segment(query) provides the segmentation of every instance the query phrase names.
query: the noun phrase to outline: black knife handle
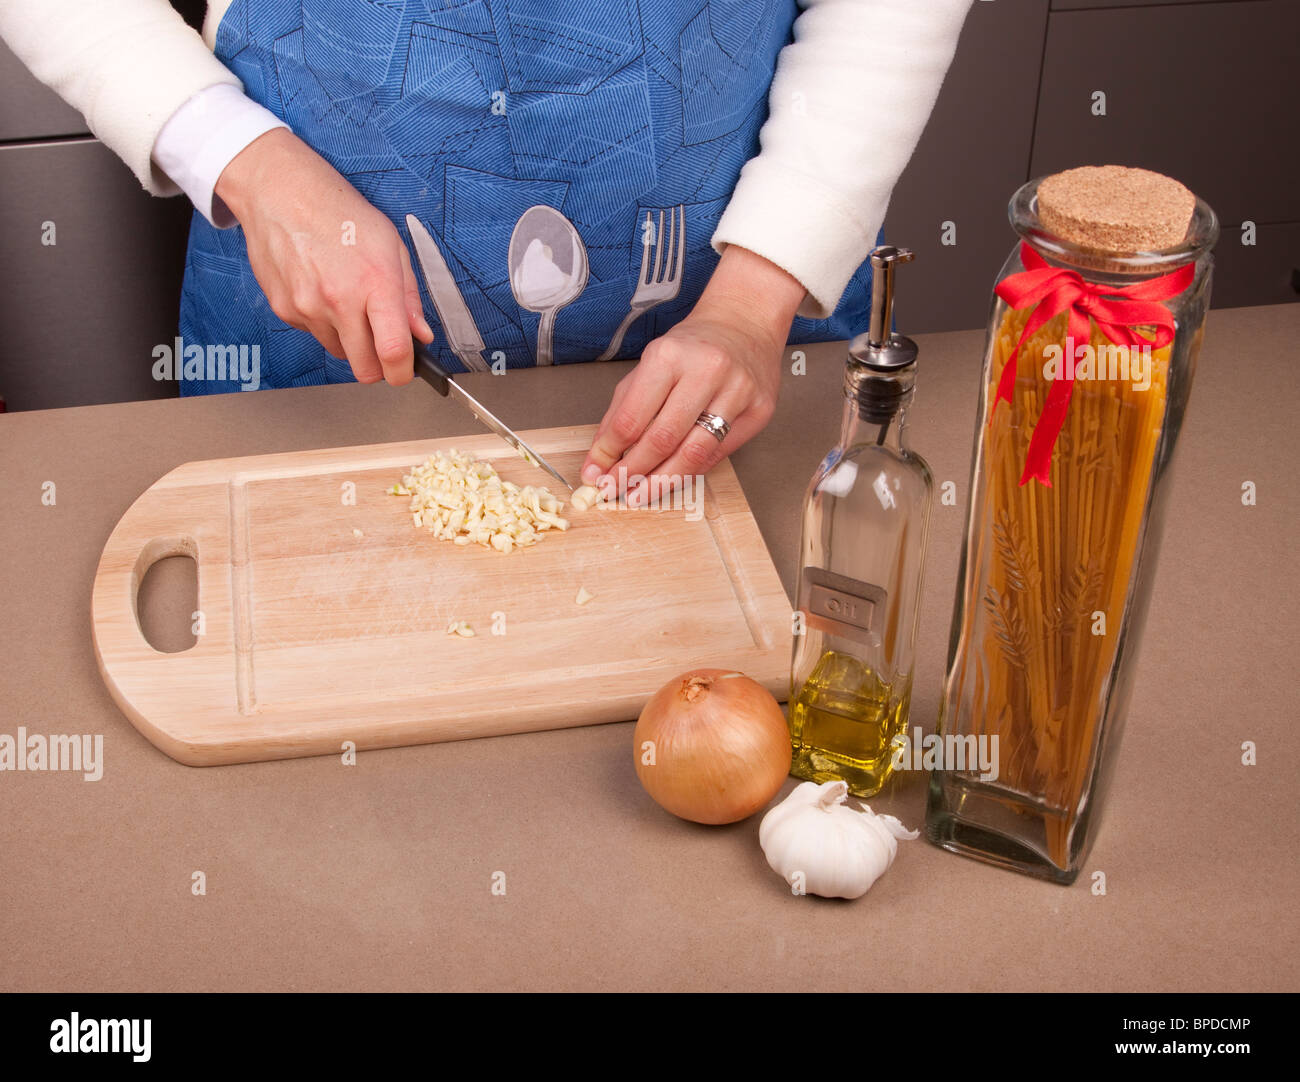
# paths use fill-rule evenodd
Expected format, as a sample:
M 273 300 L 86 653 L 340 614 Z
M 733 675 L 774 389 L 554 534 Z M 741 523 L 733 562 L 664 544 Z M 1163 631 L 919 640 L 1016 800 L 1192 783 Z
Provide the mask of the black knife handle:
M 415 374 L 426 381 L 441 395 L 445 397 L 449 395 L 449 381 L 451 374 L 443 368 L 430 349 L 418 341 L 413 339 L 414 351 L 414 368 Z

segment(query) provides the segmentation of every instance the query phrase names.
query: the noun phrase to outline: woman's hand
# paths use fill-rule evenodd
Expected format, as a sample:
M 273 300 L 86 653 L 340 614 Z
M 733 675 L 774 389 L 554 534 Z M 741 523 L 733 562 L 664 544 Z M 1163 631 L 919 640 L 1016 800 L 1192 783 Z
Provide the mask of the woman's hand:
M 652 475 L 658 492 L 679 486 L 685 475 L 701 475 L 761 431 L 775 411 L 782 358 L 790 326 L 806 291 L 794 278 L 757 254 L 734 245 L 727 247 L 699 301 L 687 317 L 646 347 L 637 366 L 618 384 L 581 472 L 583 483 L 601 485 L 603 494 L 620 495 L 625 484 L 628 506 L 639 506 L 648 498 Z M 706 411 L 722 417 L 732 427 L 722 442 L 694 422 Z
M 405 245 L 393 225 L 307 144 L 281 127 L 260 136 L 232 160 L 219 179 L 215 190 L 244 229 L 251 267 L 275 314 L 287 323 L 313 335 L 330 354 L 348 361 L 359 383 L 372 383 L 382 379 L 399 386 L 413 377 L 412 335 L 427 343 L 434 335 L 423 315 L 419 292 Z

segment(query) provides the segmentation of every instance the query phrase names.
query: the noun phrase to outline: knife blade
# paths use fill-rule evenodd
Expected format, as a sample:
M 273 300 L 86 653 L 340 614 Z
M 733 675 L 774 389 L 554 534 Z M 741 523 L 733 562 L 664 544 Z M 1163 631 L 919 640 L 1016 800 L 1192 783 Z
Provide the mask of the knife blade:
M 427 228 L 415 215 L 407 214 L 406 220 L 429 293 L 450 347 L 470 371 L 489 371 L 489 366 L 480 355 L 485 345 L 458 286 L 437 244 Z
M 496 417 L 471 394 L 455 382 L 453 376 L 439 362 L 430 350 L 417 340 L 413 340 L 415 353 L 415 374 L 427 382 L 444 397 L 454 397 L 464 404 L 477 419 L 518 451 L 525 460 L 548 473 L 562 484 L 571 494 L 575 488 L 545 459 L 512 430 Z

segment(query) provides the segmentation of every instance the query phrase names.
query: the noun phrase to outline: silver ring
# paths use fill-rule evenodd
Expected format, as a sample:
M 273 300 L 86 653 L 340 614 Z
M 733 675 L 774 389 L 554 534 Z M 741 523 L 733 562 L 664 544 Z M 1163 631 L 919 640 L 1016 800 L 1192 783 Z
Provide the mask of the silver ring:
M 724 441 L 730 431 L 731 425 L 720 416 L 706 411 L 701 413 L 694 423 L 703 428 L 717 439 L 720 443 Z

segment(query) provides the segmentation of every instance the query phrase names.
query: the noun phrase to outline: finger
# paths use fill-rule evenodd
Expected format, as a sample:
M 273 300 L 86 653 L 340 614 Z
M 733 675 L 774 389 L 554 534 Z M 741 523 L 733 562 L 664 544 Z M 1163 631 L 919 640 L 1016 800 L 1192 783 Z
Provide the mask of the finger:
M 380 381 L 383 377 L 383 368 L 375 352 L 372 330 L 364 311 L 342 319 L 336 328 L 348 362 L 358 382 L 367 384 Z
M 606 480 L 604 467 L 605 457 L 598 460 L 594 457 L 590 448 L 579 474 L 584 484 L 599 485 Z M 598 427 L 597 436 L 593 438 L 593 447 L 598 436 L 608 417 L 620 409 L 627 395 L 631 372 L 616 385 L 605 415 Z
M 346 361 L 345 351 L 333 325 L 324 315 L 309 315 L 289 299 L 287 293 L 277 293 L 274 301 L 268 293 L 268 301 L 275 316 L 286 326 L 311 335 L 329 353 L 337 359 Z
M 403 244 L 401 248 L 401 258 L 405 306 L 411 333 L 423 343 L 428 344 L 433 341 L 434 333 L 424 316 L 422 301 L 408 252 Z
M 669 397 L 642 436 L 610 470 L 620 478 L 627 477 L 627 497 L 629 506 L 638 506 L 645 489 L 644 480 L 634 482 L 634 478 L 646 478 L 658 469 L 678 448 L 687 437 L 698 416 L 714 397 L 714 390 L 709 384 L 683 378 L 677 383 Z
M 372 292 L 367 299 L 366 313 L 372 337 L 374 351 L 387 382 L 394 386 L 404 385 L 413 378 L 413 350 L 409 314 L 402 296 L 393 283 L 390 287 Z
M 620 387 L 601 421 L 581 473 L 584 483 L 592 484 L 618 461 L 626 449 L 637 441 L 668 398 L 676 378 L 673 372 L 664 366 L 647 363 L 643 360 Z
M 312 335 L 331 355 L 340 360 L 346 361 L 346 352 L 338 335 L 332 324 L 315 321 L 290 324 L 296 328 Z
M 744 441 L 737 442 L 739 433 L 748 439 L 763 427 L 763 418 L 755 412 L 754 395 L 744 387 L 723 388 L 694 412 L 676 447 L 649 473 L 655 478 L 653 492 L 670 491 L 679 485 L 685 476 L 701 476 Z M 727 437 L 722 441 L 696 422 L 705 410 L 731 422 Z M 648 481 L 629 497 L 629 506 L 640 506 L 653 494 Z
M 766 426 L 770 416 L 754 407 L 742 411 L 731 424 L 727 437 L 722 442 L 700 426 L 694 426 L 679 448 L 662 466 L 656 474 L 657 490 L 661 495 L 679 486 L 685 477 L 700 478 L 721 461 L 733 453 L 755 436 Z M 708 410 L 726 418 L 725 406 Z

